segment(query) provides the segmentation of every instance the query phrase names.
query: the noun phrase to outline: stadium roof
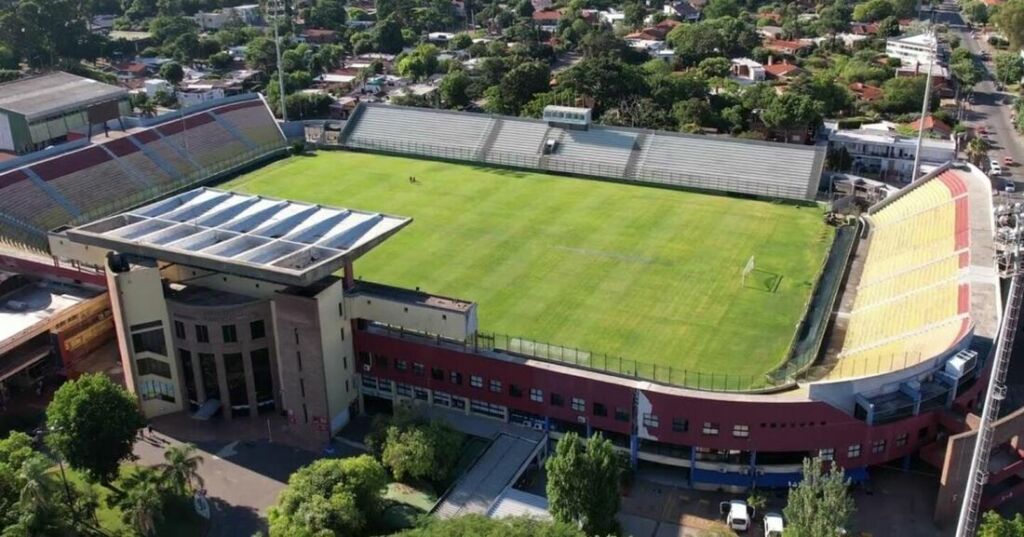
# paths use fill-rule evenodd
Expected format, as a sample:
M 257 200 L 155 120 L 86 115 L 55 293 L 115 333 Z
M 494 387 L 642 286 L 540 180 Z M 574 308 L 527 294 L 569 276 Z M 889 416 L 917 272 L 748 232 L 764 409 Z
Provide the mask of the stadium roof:
M 411 222 L 410 218 L 315 205 L 205 188 L 199 188 L 66 231 L 73 241 L 124 253 L 288 285 L 306 286 L 339 270 L 345 262 L 357 258 Z
M 56 72 L 48 74 L 0 84 L 0 109 L 22 115 L 31 120 L 62 112 L 122 98 L 127 96 L 127 90 L 122 88 L 64 72 Z

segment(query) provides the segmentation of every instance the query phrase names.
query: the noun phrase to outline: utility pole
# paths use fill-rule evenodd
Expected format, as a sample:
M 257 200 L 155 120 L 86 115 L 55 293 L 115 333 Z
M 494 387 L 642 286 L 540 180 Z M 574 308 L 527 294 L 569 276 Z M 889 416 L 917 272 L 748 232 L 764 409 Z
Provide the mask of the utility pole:
M 278 27 L 279 18 L 276 15 L 271 22 L 273 27 L 277 64 L 280 108 L 282 121 L 287 121 L 285 98 L 285 85 L 283 79 L 283 73 L 282 60 Z M 283 0 L 270 0 L 267 4 L 269 10 L 271 5 L 277 5 L 280 13 L 284 11 Z
M 925 129 L 925 122 L 930 102 L 930 98 L 932 75 L 932 69 L 937 59 L 937 42 L 935 47 L 933 47 L 926 79 L 926 85 L 923 99 L 921 116 L 919 122 L 919 132 L 917 141 L 913 166 L 910 179 L 911 183 L 917 180 L 919 172 L 919 168 Z

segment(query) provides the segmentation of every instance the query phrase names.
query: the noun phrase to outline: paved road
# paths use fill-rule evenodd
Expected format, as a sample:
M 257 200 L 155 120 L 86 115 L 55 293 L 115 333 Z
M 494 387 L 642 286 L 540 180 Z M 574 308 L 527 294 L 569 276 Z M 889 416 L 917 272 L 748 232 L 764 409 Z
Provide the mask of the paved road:
M 994 66 L 990 63 L 981 62 L 980 55 L 983 51 L 993 52 L 979 32 L 977 39 L 972 39 L 958 8 L 955 3 L 947 0 L 934 13 L 934 20 L 946 25 L 960 36 L 961 42 L 977 59 L 986 68 L 987 77 L 974 87 L 974 105 L 968 103 L 964 120 L 970 125 L 977 126 L 983 125 L 991 132 L 990 139 L 994 146 L 989 157 L 1001 162 L 1005 156 L 1011 156 L 1016 164 L 1011 169 L 1012 178 L 1017 181 L 1024 181 L 1024 170 L 1020 163 L 1024 163 L 1024 145 L 1013 127 L 1011 116 L 1013 95 L 997 91 L 994 79 Z M 996 180 L 993 186 L 1002 191 L 1003 182 Z

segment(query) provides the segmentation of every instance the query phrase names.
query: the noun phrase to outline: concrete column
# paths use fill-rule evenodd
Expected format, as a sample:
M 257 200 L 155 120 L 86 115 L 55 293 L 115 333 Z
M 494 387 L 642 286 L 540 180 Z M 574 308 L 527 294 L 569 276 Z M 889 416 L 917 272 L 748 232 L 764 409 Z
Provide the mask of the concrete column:
M 592 437 L 593 433 L 592 425 L 590 424 L 588 419 L 588 421 L 586 425 L 586 429 L 585 434 L 588 439 Z
M 354 270 L 353 265 L 351 260 L 346 260 L 344 263 L 344 270 L 343 274 L 344 282 L 344 289 L 351 289 L 354 284 Z
M 253 366 L 251 360 L 251 355 L 248 353 L 244 353 L 242 359 L 246 386 L 247 396 L 250 408 L 250 416 L 255 418 L 258 414 L 258 403 L 256 395 L 255 381 L 254 377 Z
M 757 458 L 757 451 L 751 451 L 751 458 L 749 467 L 750 475 L 750 484 L 751 488 L 755 488 L 757 479 L 757 466 L 756 462 Z
M 638 466 L 639 444 L 639 438 L 635 433 L 630 435 L 630 464 L 633 469 L 636 469 Z
M 226 377 L 226 369 L 224 359 L 222 354 L 219 353 L 214 355 L 217 375 L 217 380 L 220 394 L 222 414 L 224 419 L 228 420 L 232 419 L 231 404 Z
M 191 352 L 190 361 L 191 359 L 193 377 L 196 387 L 196 395 L 199 406 L 202 406 L 205 402 L 207 398 L 204 386 L 202 380 L 201 361 L 199 357 L 199 353 Z
M 694 475 L 696 468 L 696 446 L 691 446 L 690 461 L 689 487 L 693 488 L 694 484 Z

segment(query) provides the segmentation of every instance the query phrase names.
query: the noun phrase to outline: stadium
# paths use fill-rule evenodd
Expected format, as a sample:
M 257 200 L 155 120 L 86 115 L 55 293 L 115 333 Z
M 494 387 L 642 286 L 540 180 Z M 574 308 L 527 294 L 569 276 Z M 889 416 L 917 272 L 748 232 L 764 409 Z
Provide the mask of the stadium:
M 240 95 L 153 119 L 119 118 L 122 127 L 0 162 L 1 268 L 109 292 L 104 322 L 113 324 L 127 383 L 148 417 L 184 412 L 204 421 L 284 416 L 293 443 L 322 445 L 358 412 L 395 404 L 422 405 L 514 424 L 554 439 L 568 431 L 608 436 L 637 465 L 675 474 L 695 488 L 740 491 L 755 487 L 783 487 L 800 478 L 800 462 L 809 454 L 833 460 L 855 481 L 866 479 L 872 466 L 921 460 L 943 474 L 935 518 L 952 521 L 966 480 L 975 430 L 968 424 L 980 405 L 998 346 L 1004 300 L 991 186 L 981 170 L 950 162 L 869 206 L 853 194 L 824 203 L 823 148 L 598 126 L 584 109 L 552 107 L 536 120 L 361 103 L 346 122 L 277 123 L 259 95 Z M 21 344 L 57 330 L 51 321 L 32 336 L 2 333 L 0 369 L 6 382 L 47 357 Z M 1022 488 L 1013 459 L 993 471 L 982 505 L 993 506 Z M 318 152 L 284 158 L 295 139 Z M 1014 424 L 1006 422 L 995 445 L 1009 443 Z M 58 360 L 74 361 L 58 347 Z

